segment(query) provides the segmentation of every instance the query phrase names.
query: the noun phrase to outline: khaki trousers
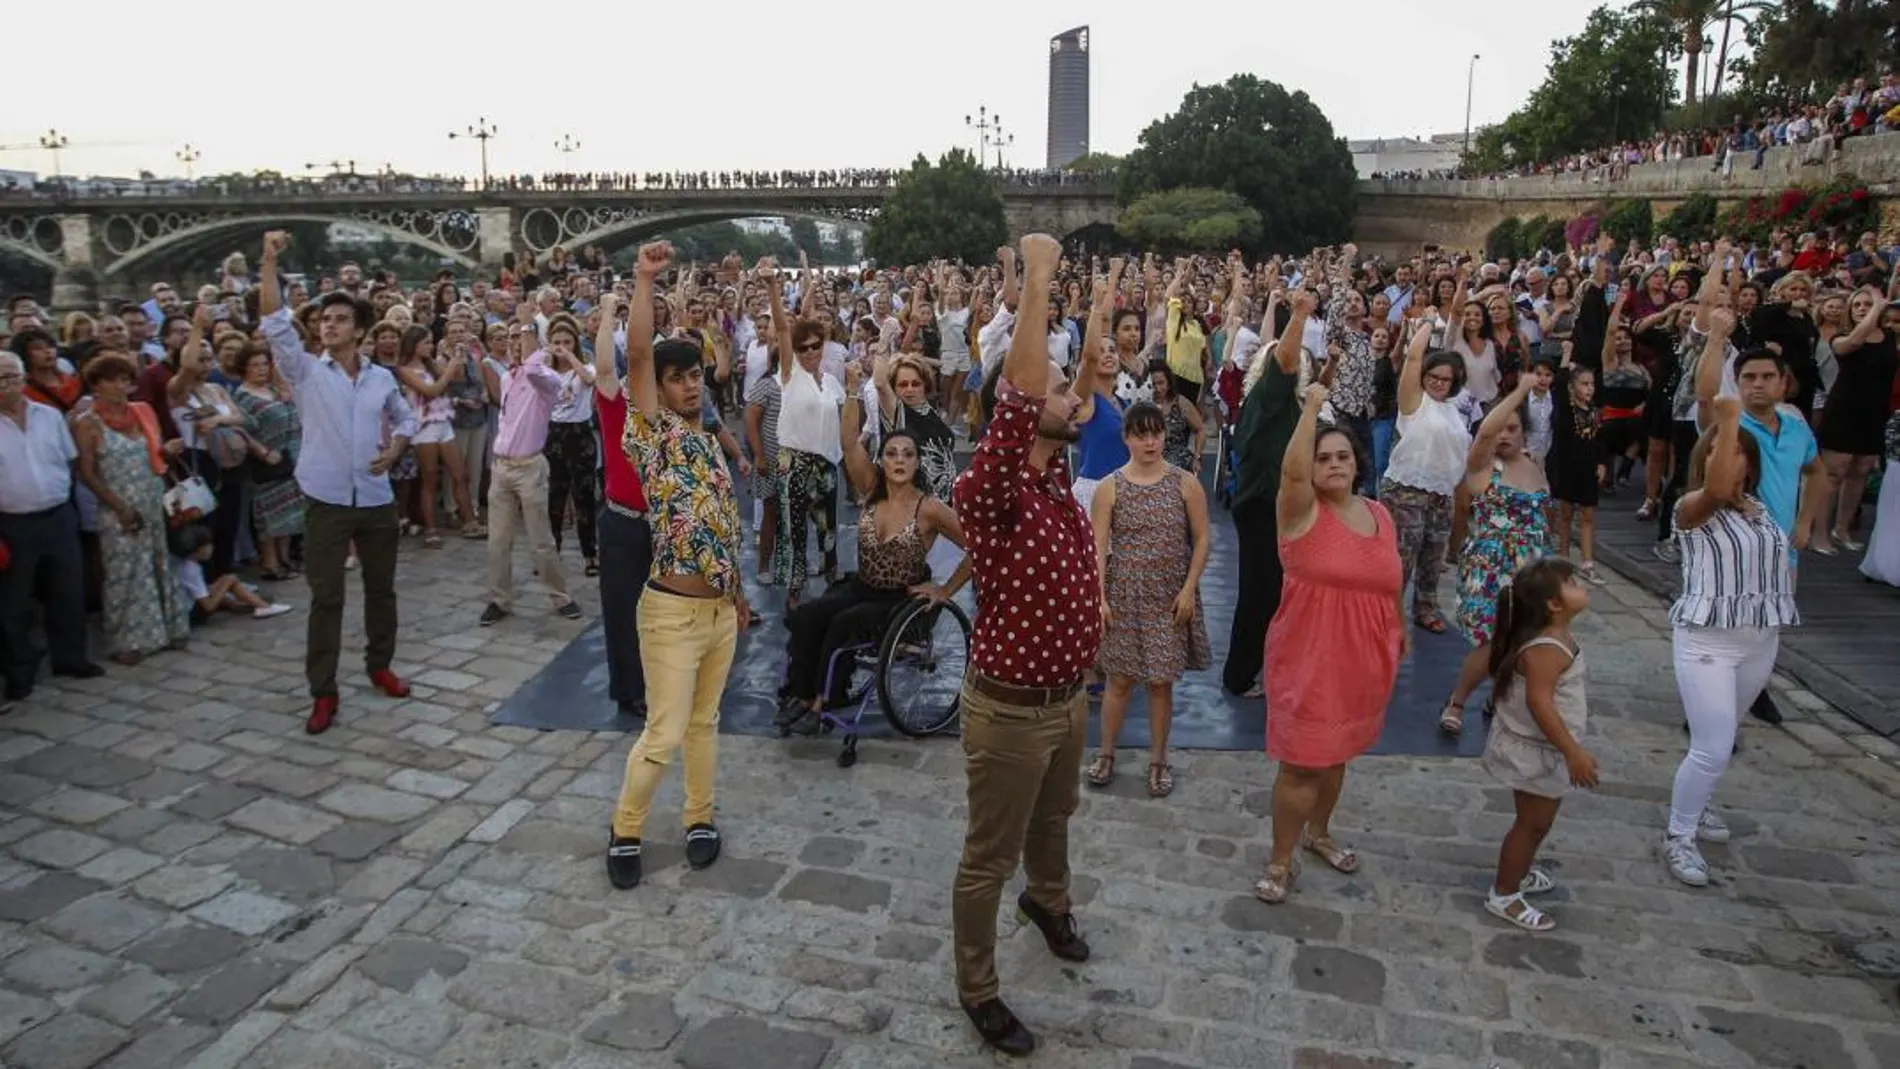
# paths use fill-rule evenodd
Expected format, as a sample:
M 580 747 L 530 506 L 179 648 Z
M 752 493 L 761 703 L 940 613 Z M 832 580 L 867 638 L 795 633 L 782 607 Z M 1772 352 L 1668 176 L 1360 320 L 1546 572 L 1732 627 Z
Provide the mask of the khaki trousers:
M 954 955 L 959 999 L 967 1006 L 998 996 L 994 959 L 998 909 L 1003 888 L 1020 862 L 1026 873 L 1028 898 L 1052 915 L 1069 912 L 1068 824 L 1078 804 L 1088 705 L 1082 689 L 1066 701 L 1037 707 L 1010 706 L 976 691 L 967 681 L 961 693 L 962 739 L 966 755 L 969 826 L 953 890 Z
M 645 727 L 629 752 L 623 784 L 613 823 L 616 836 L 641 837 L 653 797 L 677 751 L 684 751 L 684 791 L 683 826 L 712 821 L 721 698 L 732 663 L 737 635 L 736 610 L 731 599 L 682 596 L 649 586 L 638 600 L 638 630 L 646 690 L 647 712 Z
M 495 457 L 489 493 L 488 576 L 490 589 L 489 600 L 505 611 L 512 611 L 514 596 L 512 552 L 518 528 L 525 526 L 531 552 L 543 583 L 561 603 L 568 599 L 568 591 L 555 548 L 548 512 L 549 470 L 545 457 L 539 454 L 523 458 Z

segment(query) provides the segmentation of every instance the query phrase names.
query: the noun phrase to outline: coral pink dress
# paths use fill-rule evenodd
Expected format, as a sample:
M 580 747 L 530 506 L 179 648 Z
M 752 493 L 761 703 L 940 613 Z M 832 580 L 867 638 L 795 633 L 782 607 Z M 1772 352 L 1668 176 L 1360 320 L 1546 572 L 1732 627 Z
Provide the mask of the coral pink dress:
M 1279 547 L 1285 575 L 1282 599 L 1266 639 L 1267 753 L 1272 759 L 1301 767 L 1320 768 L 1341 764 L 1371 748 L 1381 733 L 1386 708 L 1396 682 L 1402 640 L 1396 606 L 1403 579 L 1392 520 L 1382 504 L 1367 502 L 1377 524 L 1371 536 L 1360 536 L 1322 502 L 1312 527 L 1299 539 L 1280 538 Z

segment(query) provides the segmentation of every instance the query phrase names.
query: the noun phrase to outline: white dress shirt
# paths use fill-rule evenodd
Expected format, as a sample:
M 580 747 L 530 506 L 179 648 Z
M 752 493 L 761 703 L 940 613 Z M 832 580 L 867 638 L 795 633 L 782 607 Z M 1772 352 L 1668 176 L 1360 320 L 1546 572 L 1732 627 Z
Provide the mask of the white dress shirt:
M 43 512 L 69 501 L 73 489 L 72 465 L 79 453 L 64 417 L 55 408 L 26 399 L 25 427 L 4 415 L 0 415 L 0 513 L 23 515 Z

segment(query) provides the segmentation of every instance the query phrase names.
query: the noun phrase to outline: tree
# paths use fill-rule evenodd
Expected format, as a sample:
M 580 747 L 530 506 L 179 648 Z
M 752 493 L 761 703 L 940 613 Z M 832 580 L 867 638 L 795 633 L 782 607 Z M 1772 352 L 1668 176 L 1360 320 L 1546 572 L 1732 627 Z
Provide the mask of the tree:
M 986 263 L 1009 237 L 1003 204 L 991 176 L 964 150 L 954 149 L 944 154 L 934 166 L 920 154 L 906 173 L 900 175 L 869 229 L 866 248 L 873 258 L 884 264 L 920 263 L 935 258 L 954 258 L 973 263 Z
M 1775 12 L 1767 13 L 1745 29 L 1752 55 L 1734 62 L 1745 89 L 1782 102 L 1806 102 L 1853 78 L 1900 65 L 1900 21 L 1893 13 L 1892 0 L 1783 0 Z
M 788 220 L 791 241 L 798 251 L 803 252 L 815 262 L 823 262 L 824 244 L 817 225 L 811 218 L 796 215 Z
M 1627 14 L 1601 6 L 1592 12 L 1580 34 L 1553 42 L 1547 76 L 1522 107 L 1501 123 L 1479 131 L 1465 165 L 1472 170 L 1487 174 L 1651 134 L 1675 96 L 1663 55 L 1673 36 L 1669 27 L 1653 17 Z
M 1147 194 L 1125 207 L 1115 227 L 1123 237 L 1143 247 L 1173 253 L 1251 246 L 1258 240 L 1262 221 L 1261 214 L 1234 192 L 1201 188 L 1182 188 Z
M 1126 206 L 1153 192 L 1186 188 L 1228 191 L 1260 214 L 1259 236 L 1248 250 L 1300 251 L 1348 239 L 1355 207 L 1356 174 L 1350 152 L 1321 111 L 1304 92 L 1289 93 L 1279 85 L 1243 73 L 1220 85 L 1192 87 L 1176 112 L 1150 124 L 1141 134 L 1138 148 L 1124 160 L 1120 173 L 1120 198 Z
M 1726 62 L 1726 44 L 1730 28 L 1736 23 L 1748 23 L 1753 13 L 1772 9 L 1775 5 L 1767 0 L 1634 0 L 1629 11 L 1650 15 L 1664 23 L 1673 35 L 1675 45 L 1685 57 L 1685 86 L 1683 99 L 1692 105 L 1697 99 L 1699 66 L 1708 32 L 1718 24 L 1722 27 L 1724 44 L 1723 57 L 1718 63 L 1716 83 L 1718 92 L 1722 73 L 1721 64 Z
M 1073 172 L 1095 174 L 1113 174 L 1122 166 L 1125 157 L 1103 152 L 1090 152 L 1070 162 L 1064 169 Z

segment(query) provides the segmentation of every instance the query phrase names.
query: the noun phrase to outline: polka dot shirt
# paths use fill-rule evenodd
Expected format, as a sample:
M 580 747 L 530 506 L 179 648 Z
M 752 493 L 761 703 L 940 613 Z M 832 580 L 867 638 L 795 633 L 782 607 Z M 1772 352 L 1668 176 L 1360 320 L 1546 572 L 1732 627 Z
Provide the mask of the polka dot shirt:
M 967 469 L 954 484 L 953 502 L 966 537 L 979 597 L 971 661 L 976 671 L 998 682 L 1022 687 L 1051 688 L 1072 685 L 1094 664 L 1101 639 L 1100 584 L 1090 523 L 1072 494 L 1066 450 L 1059 451 L 1040 472 L 1027 462 L 1045 401 L 1000 382 L 994 416 Z

